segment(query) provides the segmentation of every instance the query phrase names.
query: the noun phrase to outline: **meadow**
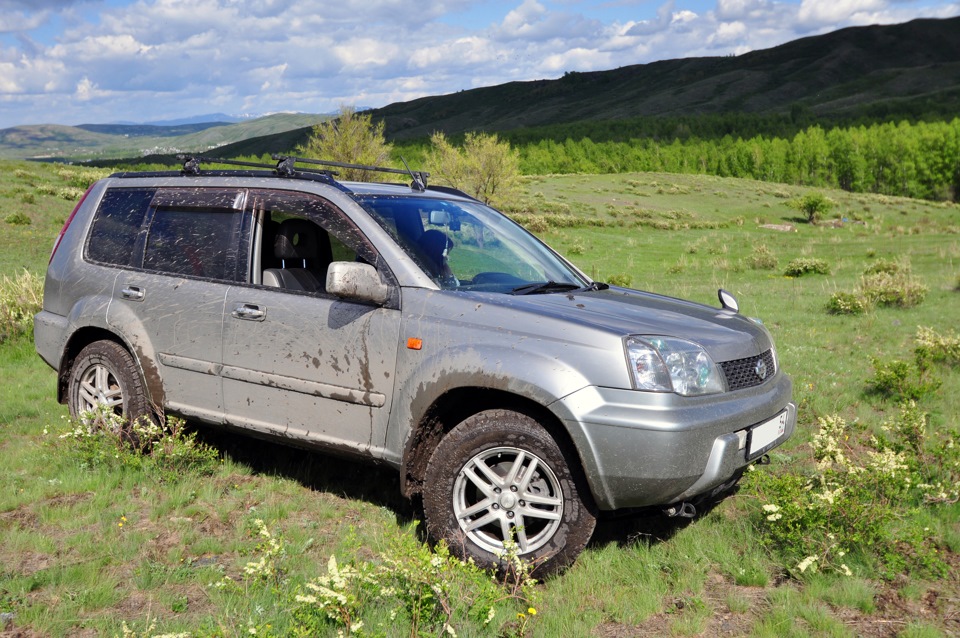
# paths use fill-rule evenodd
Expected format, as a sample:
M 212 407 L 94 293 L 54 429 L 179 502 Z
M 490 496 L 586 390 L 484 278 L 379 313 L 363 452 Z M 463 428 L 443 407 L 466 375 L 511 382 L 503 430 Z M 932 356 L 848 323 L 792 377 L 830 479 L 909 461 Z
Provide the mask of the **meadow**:
M 56 234 L 84 187 L 101 172 L 78 168 L 2 161 L 0 172 L 0 498 L 0 633 L 27 636 L 285 636 L 289 635 L 484 636 L 946 636 L 960 634 L 960 321 L 960 205 L 718 177 L 648 173 L 526 177 L 524 197 L 506 211 L 597 279 L 716 305 L 718 287 L 734 292 L 745 315 L 761 318 L 776 340 L 781 366 L 793 378 L 800 419 L 796 435 L 744 480 L 738 492 L 688 522 L 643 511 L 601 521 L 591 544 L 572 569 L 543 583 L 513 582 L 465 566 L 424 544 L 416 506 L 402 500 L 394 472 L 187 426 L 144 455 L 79 432 L 55 399 L 55 374 L 35 355 L 22 308 L 31 308 Z M 829 210 L 813 225 L 798 207 L 813 193 L 827 197 Z

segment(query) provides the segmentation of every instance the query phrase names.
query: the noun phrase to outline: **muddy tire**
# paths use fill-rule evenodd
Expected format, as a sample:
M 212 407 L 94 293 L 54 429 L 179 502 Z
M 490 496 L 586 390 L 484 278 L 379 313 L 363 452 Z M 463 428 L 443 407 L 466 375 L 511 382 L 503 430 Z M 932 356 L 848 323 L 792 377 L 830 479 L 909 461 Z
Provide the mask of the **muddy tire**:
M 135 361 L 128 351 L 115 342 L 104 340 L 91 343 L 82 350 L 74 362 L 70 375 L 68 389 L 68 403 L 71 415 L 76 419 L 81 412 L 93 411 L 103 404 L 109 406 L 115 414 L 122 416 L 131 422 L 142 416 L 153 417 L 153 412 L 145 390 L 144 382 Z
M 534 575 L 541 577 L 566 567 L 574 561 L 591 537 L 596 523 L 595 509 L 584 481 L 549 433 L 530 416 L 509 410 L 489 410 L 471 416 L 458 425 L 441 440 L 428 463 L 423 494 L 423 504 L 428 532 L 434 540 L 444 540 L 453 552 L 464 560 L 472 558 L 480 566 L 502 570 L 506 568 L 500 557 L 506 539 L 516 542 L 521 557 L 535 566 Z

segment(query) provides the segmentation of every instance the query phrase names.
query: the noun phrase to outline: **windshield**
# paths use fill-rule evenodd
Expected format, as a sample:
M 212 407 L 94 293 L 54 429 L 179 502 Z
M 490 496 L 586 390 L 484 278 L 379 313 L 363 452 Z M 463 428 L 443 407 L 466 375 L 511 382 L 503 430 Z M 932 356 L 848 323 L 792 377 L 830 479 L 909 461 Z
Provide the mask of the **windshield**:
M 590 283 L 535 237 L 500 213 L 478 202 L 449 201 L 423 197 L 367 196 L 358 198 L 360 202 L 422 269 L 443 289 L 474 290 L 520 294 L 542 293 L 578 289 Z

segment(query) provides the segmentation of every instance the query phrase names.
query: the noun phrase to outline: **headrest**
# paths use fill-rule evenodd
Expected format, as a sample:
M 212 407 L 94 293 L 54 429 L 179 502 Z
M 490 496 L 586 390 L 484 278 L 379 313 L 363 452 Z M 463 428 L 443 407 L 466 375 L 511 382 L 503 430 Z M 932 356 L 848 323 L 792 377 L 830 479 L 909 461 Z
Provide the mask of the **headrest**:
M 302 219 L 289 219 L 282 222 L 277 230 L 274 246 L 274 253 L 276 258 L 286 260 L 316 259 L 318 251 L 317 226 L 312 222 Z
M 431 261 L 434 267 L 438 269 L 442 267 L 444 252 L 448 249 L 453 247 L 453 243 L 448 236 L 441 231 L 434 229 L 430 229 L 425 231 L 418 240 L 419 245 L 426 255 Z

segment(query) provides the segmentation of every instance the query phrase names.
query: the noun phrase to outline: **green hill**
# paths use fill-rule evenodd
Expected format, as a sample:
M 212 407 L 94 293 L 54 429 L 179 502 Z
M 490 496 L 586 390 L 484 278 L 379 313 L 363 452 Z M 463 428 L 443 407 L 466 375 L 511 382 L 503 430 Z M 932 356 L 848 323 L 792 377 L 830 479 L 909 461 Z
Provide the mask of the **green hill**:
M 941 20 L 918 20 L 898 25 L 849 28 L 734 57 L 696 58 L 663 61 L 599 72 L 569 73 L 560 79 L 517 82 L 394 104 L 372 111 L 376 118 L 385 120 L 388 136 L 397 140 L 424 137 L 439 129 L 451 135 L 471 130 L 504 131 L 574 122 L 622 120 L 639 117 L 668 117 L 736 113 L 760 115 L 802 113 L 825 119 L 847 119 L 866 116 L 950 117 L 960 113 L 960 18 Z

